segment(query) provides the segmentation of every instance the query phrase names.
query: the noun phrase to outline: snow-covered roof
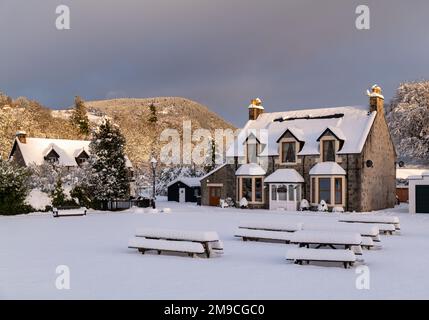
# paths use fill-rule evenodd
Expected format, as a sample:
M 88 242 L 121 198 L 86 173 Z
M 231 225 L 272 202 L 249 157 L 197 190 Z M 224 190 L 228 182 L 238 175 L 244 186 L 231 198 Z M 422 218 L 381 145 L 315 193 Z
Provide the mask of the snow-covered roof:
M 361 153 L 376 116 L 376 111 L 370 113 L 367 106 L 347 106 L 343 107 L 288 111 L 284 112 L 263 113 L 255 120 L 249 120 L 234 142 L 227 151 L 227 157 L 240 156 L 245 156 L 244 142 L 251 132 L 255 134 L 263 147 L 261 152 L 261 156 L 275 156 L 279 154 L 279 150 L 277 140 L 288 130 L 299 140 L 304 143 L 302 149 L 297 155 L 316 155 L 320 154 L 320 150 L 318 138 L 328 129 L 332 131 L 338 138 L 345 142 L 337 154 L 354 154 Z
M 334 162 L 321 162 L 312 167 L 310 171 L 310 175 L 346 175 L 346 172 L 341 166 Z
M 294 169 L 278 169 L 266 178 L 265 178 L 264 182 L 269 183 L 304 183 L 304 180 L 302 176 Z
M 257 164 L 253 163 L 248 163 L 250 164 L 245 164 L 239 167 L 237 171 L 236 172 L 236 176 L 263 176 L 267 173 L 266 172 L 262 167 Z
M 44 157 L 47 155 L 53 150 L 59 155 L 58 164 L 64 166 L 73 167 L 78 165 L 75 158 L 80 155 L 84 150 L 89 156 L 90 154 L 89 145 L 91 141 L 79 140 L 53 139 L 40 138 L 26 138 L 26 143 L 22 143 L 19 139 L 15 139 L 15 140 L 21 152 L 26 165 L 32 165 L 30 164 L 40 165 L 44 163 L 45 161 Z M 131 161 L 126 156 L 126 166 L 130 168 L 132 165 Z
M 397 169 L 396 170 L 396 178 L 398 179 L 407 180 L 411 177 L 416 176 L 421 176 L 425 173 L 429 173 L 429 169 L 425 168 L 426 169 L 420 169 L 403 168 L 399 168 Z
M 421 180 L 425 178 L 429 177 L 429 171 L 426 171 L 421 174 L 422 175 L 410 176 L 409 175 L 408 180 Z
M 225 163 L 216 168 L 211 171 L 202 177 L 199 178 L 200 182 L 201 181 L 212 175 L 212 174 L 216 172 L 227 165 L 227 163 Z
M 200 179 L 202 178 L 194 177 L 180 177 L 170 182 L 167 186 L 168 187 L 178 182 L 181 182 L 189 187 L 199 187 L 201 186 Z

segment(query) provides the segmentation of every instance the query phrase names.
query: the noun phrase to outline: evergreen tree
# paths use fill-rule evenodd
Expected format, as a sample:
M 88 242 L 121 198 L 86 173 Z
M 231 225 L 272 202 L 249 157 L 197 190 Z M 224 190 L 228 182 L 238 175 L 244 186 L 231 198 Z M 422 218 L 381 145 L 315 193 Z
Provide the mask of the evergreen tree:
M 55 208 L 56 207 L 64 205 L 66 198 L 62 184 L 61 178 L 58 178 L 57 182 L 56 183 L 55 188 L 52 193 L 51 195 L 52 199 L 52 204 Z
M 83 100 L 81 97 L 77 96 L 75 98 L 75 105 L 70 119 L 73 125 L 75 125 L 83 135 L 87 136 L 90 132 L 89 121 L 87 114 L 87 110 Z
M 25 204 L 26 197 L 29 191 L 27 181 L 29 174 L 27 169 L 15 166 L 15 165 L 0 159 L 0 215 L 8 215 L 28 213 L 31 209 L 31 207 Z
M 149 107 L 150 109 L 150 115 L 148 121 L 150 124 L 155 125 L 156 125 L 157 121 L 158 121 L 156 109 L 155 105 L 152 102 Z
M 90 163 L 92 167 L 91 186 L 93 190 L 95 199 L 100 200 L 125 199 L 129 197 L 129 186 L 128 171 L 126 167 L 125 148 L 125 139 L 118 126 L 114 125 L 107 119 L 105 119 L 94 134 L 90 145 L 91 155 Z

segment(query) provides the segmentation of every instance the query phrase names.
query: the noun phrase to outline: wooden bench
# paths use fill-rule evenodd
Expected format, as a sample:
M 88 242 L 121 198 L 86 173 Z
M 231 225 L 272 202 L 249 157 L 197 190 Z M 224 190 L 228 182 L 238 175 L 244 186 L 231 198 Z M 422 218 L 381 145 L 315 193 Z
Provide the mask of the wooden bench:
M 338 220 L 339 222 L 352 223 L 358 223 L 381 224 L 390 224 L 394 226 L 395 230 L 400 230 L 400 222 L 398 217 L 394 216 L 387 216 L 371 214 L 352 214 L 348 215 L 344 215 Z
M 260 240 L 267 241 L 278 241 L 285 242 L 286 244 L 290 242 L 291 234 L 290 232 L 274 231 L 247 229 L 238 228 L 236 232 L 235 237 L 238 237 L 243 239 L 243 241 L 251 240 L 252 241 L 256 241 Z
M 65 206 L 61 207 L 55 208 L 52 209 L 52 213 L 54 218 L 65 217 L 87 216 L 87 208 L 76 207 L 70 206 Z
M 310 261 L 317 262 L 329 262 L 342 263 L 345 269 L 352 265 L 356 261 L 356 257 L 352 250 L 316 249 L 296 248 L 287 250 L 287 260 L 294 261 L 294 263 L 302 265 L 304 261 L 305 262 L 310 263 Z
M 136 249 L 143 254 L 147 251 L 151 250 L 156 251 L 160 254 L 164 252 L 187 253 L 189 256 L 194 257 L 198 254 L 202 254 L 206 252 L 202 244 L 194 242 L 184 241 L 158 240 L 139 238 L 133 238 L 129 240 L 128 248 Z
M 303 229 L 303 223 L 285 223 L 277 222 L 255 221 L 245 221 L 240 223 L 239 228 L 244 229 L 260 230 L 269 231 L 295 232 Z
M 191 242 L 198 243 L 202 245 L 208 258 L 210 258 L 211 252 L 222 253 L 223 251 L 223 245 L 219 238 L 217 232 L 211 231 L 194 231 L 171 229 L 147 228 L 140 228 L 136 230 L 136 237 L 155 240 L 180 241 Z

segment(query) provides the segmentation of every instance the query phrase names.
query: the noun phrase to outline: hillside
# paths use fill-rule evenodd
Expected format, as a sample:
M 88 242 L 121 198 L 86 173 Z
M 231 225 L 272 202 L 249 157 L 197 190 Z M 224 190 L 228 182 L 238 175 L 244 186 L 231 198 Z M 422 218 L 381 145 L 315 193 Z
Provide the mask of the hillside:
M 184 120 L 191 120 L 193 128 L 204 128 L 212 131 L 218 128 L 235 128 L 206 107 L 198 103 L 184 98 L 170 97 L 162 98 L 132 99 L 120 99 L 93 101 L 84 102 L 88 109 L 88 116 L 94 127 L 104 116 L 110 117 L 121 129 L 127 140 L 126 152 L 134 163 L 147 163 L 150 151 L 150 142 L 153 137 L 158 137 L 165 128 L 177 129 L 181 133 Z M 14 135 L 17 130 L 26 130 L 30 136 L 57 138 L 79 139 L 83 138 L 69 122 L 70 110 L 50 110 L 33 101 L 29 101 L 23 98 L 13 101 L 4 95 L 0 102 L 0 129 L 1 155 L 4 159 L 10 150 Z M 149 128 L 148 121 L 150 114 L 149 104 L 154 104 L 158 120 L 156 132 Z

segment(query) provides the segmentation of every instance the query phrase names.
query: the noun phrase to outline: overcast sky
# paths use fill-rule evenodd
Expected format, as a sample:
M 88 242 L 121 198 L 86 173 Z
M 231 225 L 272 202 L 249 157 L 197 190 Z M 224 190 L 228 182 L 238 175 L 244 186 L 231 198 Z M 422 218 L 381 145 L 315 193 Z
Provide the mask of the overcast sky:
M 63 108 L 72 104 L 74 95 L 80 95 L 86 100 L 126 97 L 183 96 L 205 104 L 228 120 L 240 127 L 247 119 L 247 106 L 252 97 L 261 97 L 267 112 L 299 108 L 367 104 L 365 90 L 374 83 L 381 85 L 387 99 L 391 98 L 395 89 L 401 81 L 429 78 L 429 0 L 380 0 L 366 1 L 336 0 L 82 0 L 0 0 L 0 90 L 14 97 L 27 96 L 53 108 Z M 360 31 L 355 28 L 355 9 L 360 4 L 370 5 L 371 13 L 371 30 Z M 62 3 L 71 8 L 71 30 L 59 31 L 55 28 L 55 8 Z

